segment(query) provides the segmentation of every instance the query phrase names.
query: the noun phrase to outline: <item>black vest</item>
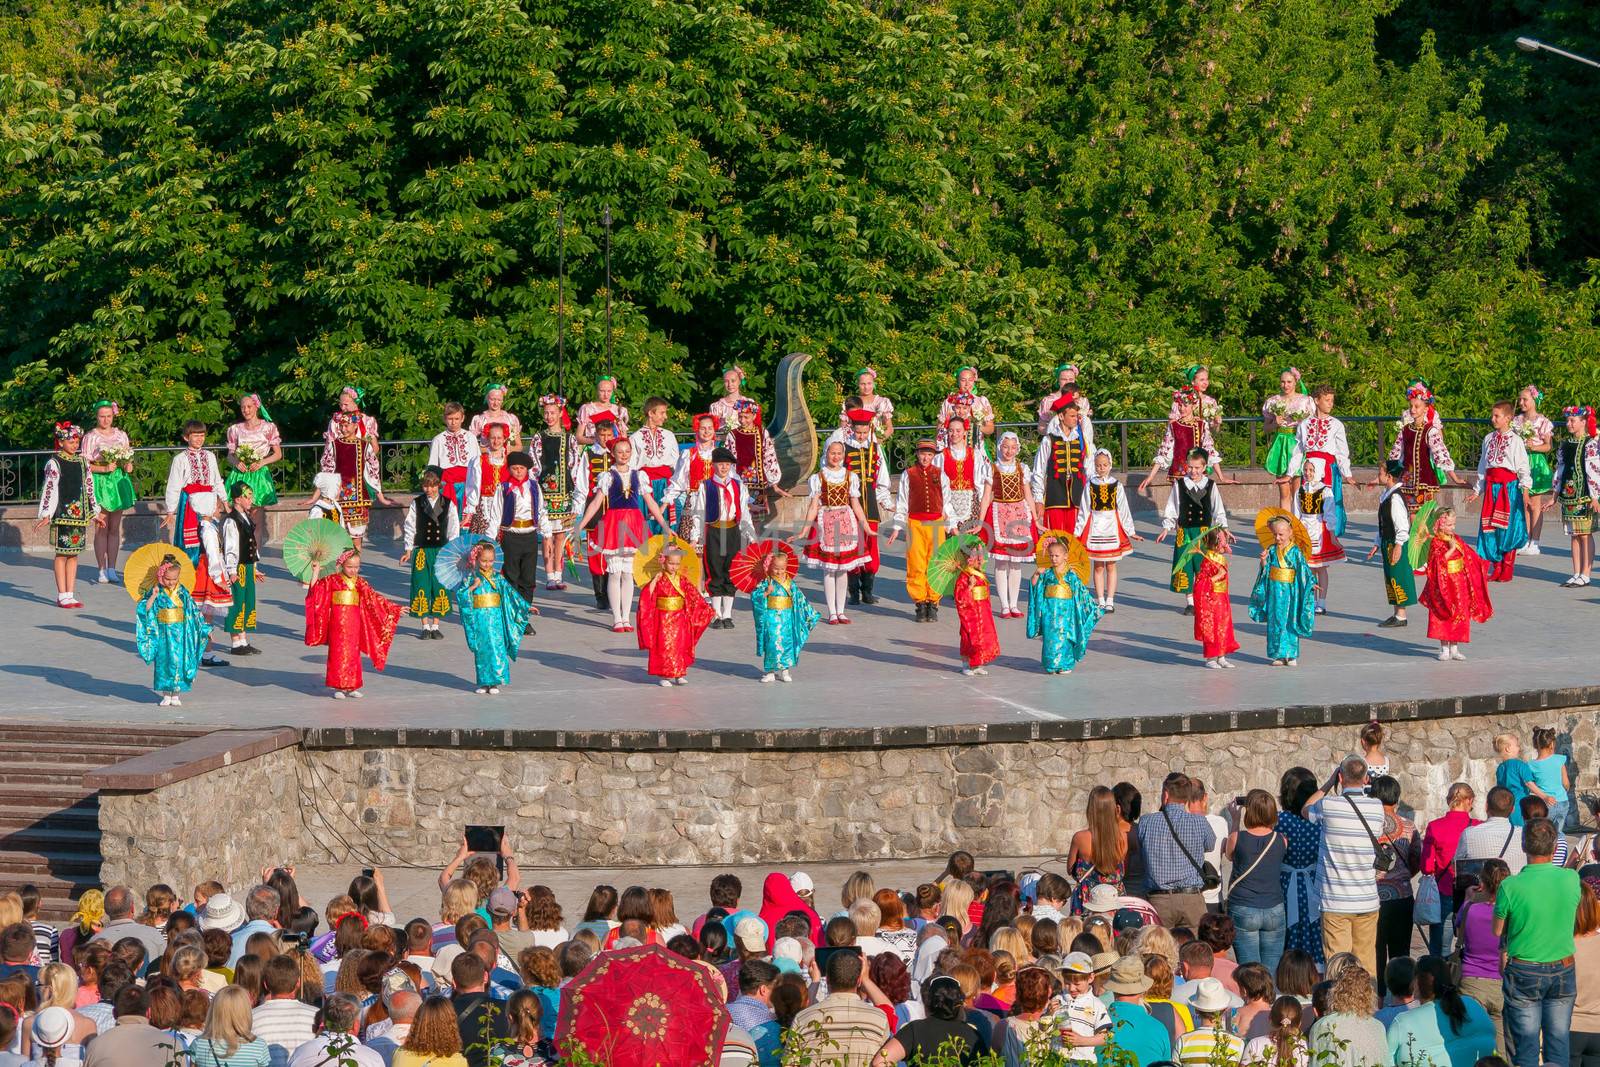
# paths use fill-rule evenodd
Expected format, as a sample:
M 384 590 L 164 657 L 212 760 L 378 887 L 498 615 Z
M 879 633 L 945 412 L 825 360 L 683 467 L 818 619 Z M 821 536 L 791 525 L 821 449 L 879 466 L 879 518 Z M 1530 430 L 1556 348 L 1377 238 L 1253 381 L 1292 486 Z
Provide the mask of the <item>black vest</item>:
M 223 521 L 232 525 L 236 532 L 238 547 L 238 557 L 240 565 L 257 563 L 259 559 L 259 551 L 253 525 L 247 518 L 238 512 L 230 512 L 224 516 Z
M 53 517 L 59 519 L 71 508 L 81 503 L 85 505 L 80 518 L 87 519 L 89 514 L 85 498 L 85 483 L 90 474 L 80 452 L 69 456 L 58 454 L 56 458 L 58 469 L 58 494 Z
M 563 496 L 570 492 L 570 477 L 569 456 L 570 438 L 564 433 L 540 432 L 540 465 L 538 480 L 547 493 Z
M 1393 545 L 1396 540 L 1397 529 L 1393 518 L 1392 505 L 1398 494 L 1394 494 L 1381 502 L 1378 515 L 1378 523 L 1380 543 L 1385 546 Z
M 448 542 L 448 521 L 450 502 L 441 494 L 435 505 L 431 508 L 425 494 L 419 494 L 412 504 L 415 521 L 414 548 L 440 548 Z
M 1179 494 L 1178 511 L 1178 526 L 1186 528 L 1191 528 L 1213 525 L 1214 519 L 1211 513 L 1211 482 L 1208 478 L 1198 489 L 1191 489 L 1187 481 L 1179 480 L 1174 486 Z

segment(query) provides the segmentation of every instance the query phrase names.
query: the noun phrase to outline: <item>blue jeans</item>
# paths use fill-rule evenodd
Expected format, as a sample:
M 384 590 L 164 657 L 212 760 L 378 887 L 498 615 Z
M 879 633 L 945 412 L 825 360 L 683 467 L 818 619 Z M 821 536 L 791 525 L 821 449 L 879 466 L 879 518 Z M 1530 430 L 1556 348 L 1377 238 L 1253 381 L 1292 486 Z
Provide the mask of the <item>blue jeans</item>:
M 1564 831 L 1567 815 L 1570 808 L 1570 802 L 1565 796 L 1566 790 L 1561 790 L 1561 798 L 1548 805 L 1549 812 L 1548 816 L 1555 825 L 1558 831 Z
M 1443 922 L 1429 925 L 1429 954 L 1443 958 L 1451 954 L 1454 929 L 1453 924 L 1455 916 L 1453 897 L 1441 895 L 1440 910 Z
M 1576 995 L 1576 973 L 1572 963 L 1535 963 L 1508 959 L 1503 972 L 1504 1005 L 1503 1017 L 1514 1064 L 1518 1067 L 1537 1067 L 1544 1063 L 1567 1064 L 1569 1059 L 1571 1017 Z
M 1228 912 L 1235 925 L 1234 945 L 1238 964 L 1260 963 L 1271 973 L 1275 973 L 1284 950 L 1287 931 L 1286 907 L 1282 903 L 1266 908 L 1229 904 Z

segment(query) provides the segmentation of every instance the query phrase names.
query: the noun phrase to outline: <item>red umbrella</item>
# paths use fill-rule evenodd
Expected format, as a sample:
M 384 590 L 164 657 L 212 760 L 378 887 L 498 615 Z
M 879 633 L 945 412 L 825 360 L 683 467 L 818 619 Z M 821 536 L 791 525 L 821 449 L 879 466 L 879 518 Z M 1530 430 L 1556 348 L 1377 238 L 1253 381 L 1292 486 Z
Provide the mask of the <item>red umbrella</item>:
M 556 1042 L 558 1049 L 581 1048 L 595 1061 L 614 1067 L 709 1067 L 718 1061 L 731 1018 L 706 969 L 655 944 L 599 953 L 565 990 L 558 1018 Z
M 753 591 L 758 584 L 767 577 L 765 561 L 770 555 L 781 552 L 787 556 L 789 561 L 788 573 L 792 578 L 799 573 L 799 558 L 794 548 L 784 541 L 776 539 L 767 539 L 752 543 L 739 551 L 731 562 L 729 568 L 729 579 L 736 588 L 745 593 Z

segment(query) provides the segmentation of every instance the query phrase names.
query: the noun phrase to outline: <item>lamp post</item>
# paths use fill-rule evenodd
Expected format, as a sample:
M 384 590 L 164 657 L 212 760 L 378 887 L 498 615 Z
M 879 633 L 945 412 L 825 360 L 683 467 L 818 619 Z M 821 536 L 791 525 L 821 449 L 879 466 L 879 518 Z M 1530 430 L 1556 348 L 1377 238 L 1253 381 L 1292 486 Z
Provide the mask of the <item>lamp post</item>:
M 1517 38 L 1515 42 L 1518 49 L 1531 53 L 1545 51 L 1591 67 L 1600 68 L 1600 62 L 1550 45 L 1533 38 L 1523 36 Z

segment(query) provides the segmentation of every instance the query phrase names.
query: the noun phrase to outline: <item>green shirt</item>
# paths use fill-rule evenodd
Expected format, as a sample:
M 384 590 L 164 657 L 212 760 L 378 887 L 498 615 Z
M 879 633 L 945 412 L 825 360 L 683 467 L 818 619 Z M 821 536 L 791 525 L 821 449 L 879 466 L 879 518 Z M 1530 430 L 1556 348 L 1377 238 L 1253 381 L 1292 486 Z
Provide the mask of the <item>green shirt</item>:
M 1503 950 L 1510 959 L 1539 963 L 1555 962 L 1572 956 L 1575 952 L 1574 925 L 1580 894 L 1579 880 L 1576 872 L 1547 863 L 1530 863 L 1520 872 L 1502 882 L 1495 898 L 1494 919 L 1504 921 Z

